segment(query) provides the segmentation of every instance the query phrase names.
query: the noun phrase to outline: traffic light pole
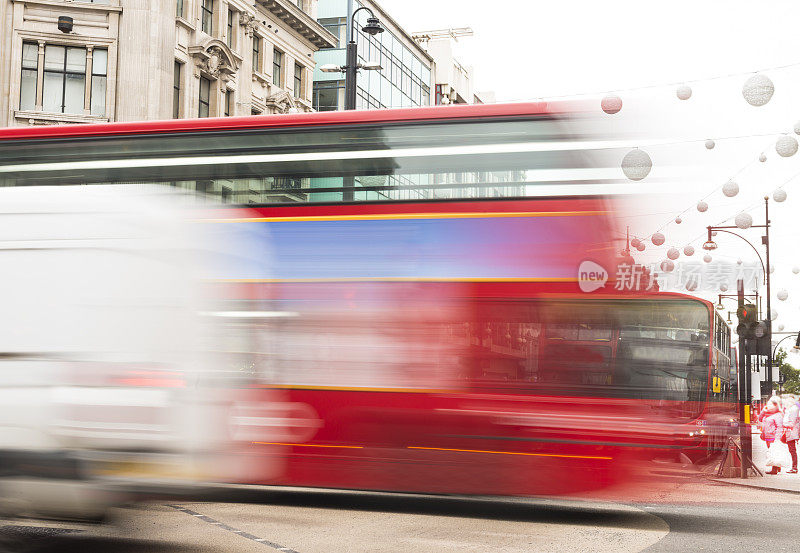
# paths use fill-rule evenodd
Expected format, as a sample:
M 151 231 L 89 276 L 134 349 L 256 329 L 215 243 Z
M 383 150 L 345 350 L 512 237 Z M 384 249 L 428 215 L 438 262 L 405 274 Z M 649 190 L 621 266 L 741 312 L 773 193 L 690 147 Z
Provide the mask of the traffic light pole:
M 768 207 L 769 197 L 765 195 L 765 215 L 766 219 L 765 234 L 762 238 L 762 242 L 766 249 L 766 293 L 767 315 L 766 320 L 768 336 L 772 339 L 772 320 L 771 303 L 770 255 L 769 232 L 770 224 Z M 767 378 L 769 395 L 773 395 L 773 376 L 772 372 L 773 360 L 771 350 L 767 360 Z
M 737 293 L 739 321 L 738 327 L 740 339 L 738 351 L 738 378 L 740 394 L 739 419 L 740 440 L 742 451 L 742 463 L 741 478 L 748 478 L 748 474 L 752 461 L 752 433 L 750 423 L 751 374 L 747 362 L 745 349 L 746 333 L 743 328 L 745 324 L 740 314 L 744 311 L 744 281 L 740 278 L 737 282 Z

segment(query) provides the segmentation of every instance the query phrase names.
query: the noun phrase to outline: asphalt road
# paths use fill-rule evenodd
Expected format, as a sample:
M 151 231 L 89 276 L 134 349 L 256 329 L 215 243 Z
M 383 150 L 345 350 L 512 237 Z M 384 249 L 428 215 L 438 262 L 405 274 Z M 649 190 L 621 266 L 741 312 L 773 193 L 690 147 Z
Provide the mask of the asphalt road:
M 267 553 L 364 552 L 556 552 L 699 551 L 796 551 L 800 513 L 800 495 L 751 489 L 711 482 L 699 476 L 676 478 L 672 486 L 643 503 L 571 500 L 462 498 L 332 491 L 243 488 L 225 494 L 225 501 L 147 505 L 116 510 L 114 527 L 83 527 L 27 522 L 7 522 L 0 529 L 0 535 L 9 550 L 45 552 L 257 552 Z

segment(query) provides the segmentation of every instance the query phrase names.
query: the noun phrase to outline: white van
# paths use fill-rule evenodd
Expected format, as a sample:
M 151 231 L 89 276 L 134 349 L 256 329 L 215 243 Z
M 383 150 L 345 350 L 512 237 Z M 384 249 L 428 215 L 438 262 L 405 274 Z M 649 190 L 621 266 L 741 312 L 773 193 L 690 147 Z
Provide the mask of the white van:
M 195 198 L 167 188 L 115 185 L 0 188 L 0 515 L 85 519 L 100 518 L 110 506 L 151 494 L 187 493 L 206 482 L 262 480 L 279 469 L 261 456 L 256 466 L 247 454 L 249 442 L 235 442 L 242 437 L 269 441 L 272 429 L 262 425 L 256 434 L 239 431 L 233 419 L 246 420 L 248 373 L 238 358 L 227 358 L 221 343 L 240 330 L 226 318 L 204 316 L 220 311 L 213 290 L 203 279 L 220 263 L 266 263 L 264 246 L 245 237 L 224 236 L 226 226 L 197 222 L 194 217 Z

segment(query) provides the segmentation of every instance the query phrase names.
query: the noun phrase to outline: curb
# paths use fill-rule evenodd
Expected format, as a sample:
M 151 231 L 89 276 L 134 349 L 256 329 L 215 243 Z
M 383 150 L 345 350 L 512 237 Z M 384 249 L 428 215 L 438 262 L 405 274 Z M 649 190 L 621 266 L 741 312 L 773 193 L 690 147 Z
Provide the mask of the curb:
M 742 483 L 743 482 L 732 482 L 726 479 L 716 478 L 712 478 L 708 480 L 715 482 L 733 486 L 745 487 L 745 488 L 765 490 L 791 494 L 800 495 L 800 490 L 793 490 L 781 488 L 772 487 L 763 485 Z

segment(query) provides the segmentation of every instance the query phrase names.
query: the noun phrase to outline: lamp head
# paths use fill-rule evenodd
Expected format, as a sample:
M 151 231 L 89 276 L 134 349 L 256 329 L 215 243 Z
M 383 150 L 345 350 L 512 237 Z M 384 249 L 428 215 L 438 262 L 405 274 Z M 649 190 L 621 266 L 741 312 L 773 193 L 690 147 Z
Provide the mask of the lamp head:
M 362 26 L 362 31 L 372 36 L 383 32 L 384 30 L 377 18 L 373 16 L 367 19 L 367 23 L 363 28 Z
M 338 72 L 342 72 L 343 68 L 341 66 L 333 64 L 325 64 L 320 66 L 320 71 L 328 73 Z

